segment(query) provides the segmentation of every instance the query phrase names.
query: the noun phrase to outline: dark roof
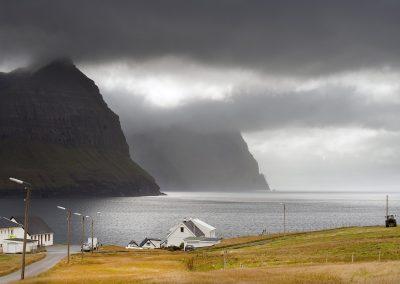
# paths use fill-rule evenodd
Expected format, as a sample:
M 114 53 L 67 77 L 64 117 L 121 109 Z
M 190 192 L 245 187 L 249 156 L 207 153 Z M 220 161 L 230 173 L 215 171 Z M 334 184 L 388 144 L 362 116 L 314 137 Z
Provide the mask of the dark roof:
M 14 222 L 4 217 L 0 217 L 0 228 L 11 228 L 22 227 L 21 225 Z
M 201 229 L 200 229 L 190 220 L 186 221 L 183 221 L 183 222 L 188 229 L 197 237 L 205 236 Z
M 53 233 L 53 231 L 40 217 L 36 216 L 30 216 L 28 220 L 28 233 L 29 235 L 33 235 L 49 233 Z M 18 223 L 22 225 L 24 222 L 24 217 L 20 216 L 14 216 L 10 218 L 14 218 Z
M 133 245 L 133 244 L 137 246 L 139 246 L 136 241 L 133 240 L 129 242 L 129 245 Z
M 139 246 L 141 247 L 149 241 L 152 243 L 153 243 L 154 246 L 157 246 L 151 241 L 161 241 L 161 239 L 153 238 L 145 238 L 140 244 Z
M 9 239 L 5 239 L 6 241 L 10 241 L 23 242 L 24 239 L 22 238 L 11 238 Z M 27 242 L 33 243 L 34 242 L 38 242 L 38 240 L 35 240 L 27 239 Z

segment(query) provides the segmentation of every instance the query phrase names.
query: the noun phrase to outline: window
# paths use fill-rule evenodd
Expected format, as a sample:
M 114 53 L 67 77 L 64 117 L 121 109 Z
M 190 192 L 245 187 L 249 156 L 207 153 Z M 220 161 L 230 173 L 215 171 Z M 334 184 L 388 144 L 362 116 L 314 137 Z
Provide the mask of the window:
M 184 227 L 180 227 L 180 231 L 183 232 L 184 232 Z

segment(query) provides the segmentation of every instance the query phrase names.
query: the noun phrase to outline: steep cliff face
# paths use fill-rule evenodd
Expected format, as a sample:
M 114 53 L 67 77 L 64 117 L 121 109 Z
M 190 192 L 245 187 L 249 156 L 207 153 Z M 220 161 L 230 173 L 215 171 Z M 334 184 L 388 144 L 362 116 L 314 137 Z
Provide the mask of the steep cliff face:
M 14 176 L 31 182 L 34 186 L 34 194 L 45 196 L 60 195 L 96 195 L 119 196 L 154 195 L 160 194 L 158 186 L 150 175 L 130 159 L 128 146 L 121 129 L 118 116 L 111 111 L 103 100 L 95 83 L 78 70 L 70 60 L 59 60 L 37 70 L 19 70 L 6 74 L 0 73 L 0 195 L 20 193 L 17 187 L 8 181 L 8 176 Z
M 162 188 L 185 191 L 198 190 L 225 190 L 229 191 L 262 189 L 269 190 L 268 185 L 263 175 L 259 173 L 259 168 L 257 162 L 249 151 L 246 143 L 239 132 L 214 132 L 207 133 L 195 131 L 180 127 L 171 127 L 166 129 L 160 129 L 137 133 L 127 136 L 133 158 L 153 175 Z

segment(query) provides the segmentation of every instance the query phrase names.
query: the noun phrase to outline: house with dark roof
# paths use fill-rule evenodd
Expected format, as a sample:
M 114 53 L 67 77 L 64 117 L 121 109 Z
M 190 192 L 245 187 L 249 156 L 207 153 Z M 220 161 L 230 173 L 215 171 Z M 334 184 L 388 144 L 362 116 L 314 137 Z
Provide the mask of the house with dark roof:
M 136 241 L 132 240 L 131 240 L 126 247 L 128 249 L 141 249 L 139 245 Z
M 27 229 L 28 238 L 32 239 L 37 241 L 39 246 L 50 246 L 54 244 L 54 233 L 53 231 L 47 224 L 43 219 L 37 216 L 30 216 L 28 219 L 28 231 Z M 24 217 L 22 216 L 14 216 L 10 218 L 10 220 L 22 226 L 23 226 L 24 221 Z
M 166 246 L 180 246 L 185 243 L 185 238 L 216 238 L 216 228 L 210 225 L 199 219 L 195 218 L 191 218 L 189 219 L 185 219 L 181 222 L 171 228 L 166 241 Z
M 0 217 L 0 253 L 5 252 L 6 252 L 5 245 L 5 240 L 13 238 L 23 238 L 24 232 L 24 231 L 21 225 L 17 224 L 9 219 L 8 219 L 4 217 Z
M 153 249 L 160 248 L 161 243 L 161 239 L 154 238 L 150 238 L 146 237 L 138 246 L 144 249 Z

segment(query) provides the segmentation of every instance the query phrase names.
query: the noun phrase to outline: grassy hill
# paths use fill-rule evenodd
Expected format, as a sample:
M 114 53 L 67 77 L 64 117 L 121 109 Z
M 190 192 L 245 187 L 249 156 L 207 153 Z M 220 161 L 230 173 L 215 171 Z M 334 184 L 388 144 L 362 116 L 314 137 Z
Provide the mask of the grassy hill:
M 252 282 L 285 283 L 348 283 L 352 282 L 379 283 L 399 283 L 400 279 L 400 228 L 366 227 L 346 228 L 304 233 L 295 233 L 284 236 L 278 235 L 244 237 L 225 240 L 216 247 L 203 249 L 188 253 L 182 252 L 171 252 L 163 250 L 145 251 L 129 251 L 120 247 L 112 246 L 105 247 L 99 252 L 92 255 L 86 253 L 82 263 L 80 256 L 74 256 L 70 265 L 62 262 L 52 269 L 36 278 L 31 279 L 26 283 L 135 283 L 139 282 L 160 283 L 223 283 Z M 224 254 L 225 250 L 225 265 L 224 269 Z

